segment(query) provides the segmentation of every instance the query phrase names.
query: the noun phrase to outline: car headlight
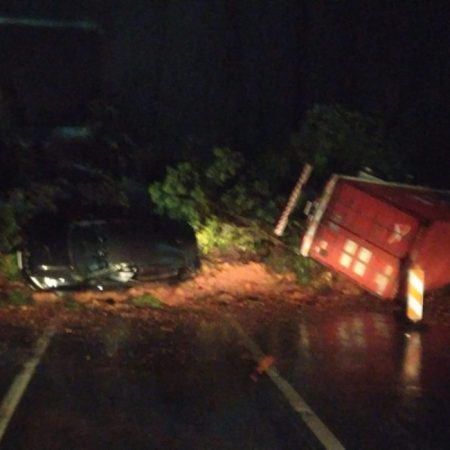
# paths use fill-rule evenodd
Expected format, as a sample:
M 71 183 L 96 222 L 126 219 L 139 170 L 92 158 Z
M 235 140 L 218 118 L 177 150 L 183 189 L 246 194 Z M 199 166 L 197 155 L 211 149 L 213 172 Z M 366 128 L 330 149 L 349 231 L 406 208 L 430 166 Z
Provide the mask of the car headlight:
M 48 277 L 46 276 L 42 277 L 30 276 L 31 281 L 39 288 L 42 289 L 49 289 L 56 288 L 62 286 L 67 285 L 67 281 L 65 278 L 61 277 L 56 278 L 52 277 Z

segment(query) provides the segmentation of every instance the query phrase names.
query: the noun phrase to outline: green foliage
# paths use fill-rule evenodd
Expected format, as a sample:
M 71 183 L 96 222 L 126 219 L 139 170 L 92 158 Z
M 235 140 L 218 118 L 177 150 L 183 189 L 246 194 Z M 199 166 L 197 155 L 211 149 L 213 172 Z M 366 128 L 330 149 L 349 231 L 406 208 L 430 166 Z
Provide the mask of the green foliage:
M 215 250 L 222 252 L 237 252 L 252 253 L 256 251 L 259 240 L 255 229 L 251 227 L 241 227 L 221 221 L 218 217 L 212 216 L 207 219 L 205 223 L 200 226 L 196 233 L 199 246 L 203 253 L 207 254 Z
M 400 151 L 393 151 L 393 144 L 389 142 L 383 121 L 378 117 L 371 115 L 365 115 L 357 111 L 350 111 L 339 105 L 315 105 L 307 114 L 306 119 L 299 133 L 292 137 L 292 146 L 297 149 L 300 160 L 312 162 L 315 175 L 322 177 L 327 177 L 333 172 L 337 172 L 354 175 L 364 167 L 369 167 L 382 174 L 387 178 L 397 178 L 407 171 L 407 161 L 399 157 Z
M 242 168 L 244 164 L 244 158 L 240 153 L 231 151 L 229 148 L 214 148 L 213 151 L 214 159 L 211 165 L 206 169 L 206 177 L 214 184 L 221 187 L 234 178 Z
M 20 228 L 17 222 L 15 213 L 14 209 L 11 205 L 4 203 L 0 203 L 0 252 L 10 252 L 19 241 L 19 236 Z
M 150 195 L 157 208 L 157 212 L 173 218 L 186 220 L 197 229 L 201 228 L 209 217 L 217 213 L 221 208 L 230 210 L 230 197 L 235 198 L 234 206 L 238 206 L 240 202 L 247 210 L 254 204 L 245 204 L 244 198 L 249 196 L 242 183 L 236 186 L 237 178 L 244 164 L 244 159 L 240 153 L 234 152 L 227 148 L 214 148 L 213 153 L 213 160 L 208 164 L 202 164 L 197 161 L 179 163 L 174 167 L 169 167 L 164 180 L 150 185 L 149 190 Z M 232 208 L 233 213 L 239 213 L 238 208 Z
M 295 273 L 297 282 L 302 285 L 306 285 L 310 284 L 313 280 L 315 278 L 323 271 L 323 267 L 318 264 L 317 262 L 310 258 L 306 258 L 300 255 L 296 255 L 296 258 L 293 259 L 293 272 Z
M 0 275 L 3 275 L 6 279 L 10 281 L 14 281 L 20 279 L 20 271 L 17 262 L 16 255 L 12 254 L 4 254 L 0 253 Z
M 9 305 L 14 306 L 27 306 L 32 304 L 33 302 L 31 297 L 30 294 L 24 291 L 19 289 L 16 289 L 9 292 L 4 302 Z
M 299 254 L 300 238 L 304 231 L 304 224 L 292 220 L 287 227 L 283 238 L 284 246 L 273 246 L 269 248 L 269 252 L 264 259 L 265 263 L 275 271 L 281 273 L 290 272 L 295 274 L 297 283 L 304 286 L 312 284 L 324 271 L 323 267 L 312 259 L 303 257 Z
M 222 252 L 255 252 L 261 237 L 256 223 L 266 221 L 272 225 L 277 209 L 268 185 L 258 179 L 252 178 L 246 170 L 244 159 L 242 155 L 227 148 L 215 148 L 212 153 L 212 160 L 202 164 L 196 161 L 180 163 L 174 167 L 169 167 L 164 180 L 150 185 L 149 192 L 158 212 L 173 218 L 186 220 L 194 227 L 201 250 L 205 254 L 215 250 Z
M 0 200 L 0 252 L 9 253 L 21 242 L 21 225 L 35 215 L 45 211 L 56 211 L 56 201 L 61 192 L 57 187 L 45 184 L 33 183 L 26 188 L 16 188 L 10 191 L 8 197 L 5 201 Z
M 140 296 L 134 297 L 131 299 L 131 303 L 135 306 L 137 307 L 144 308 L 149 307 L 154 309 L 158 309 L 162 308 L 162 304 L 160 300 L 156 297 L 150 294 L 145 294 Z
M 236 206 L 244 203 L 244 197 L 251 197 L 238 176 L 244 164 L 242 155 L 227 148 L 214 148 L 212 161 L 203 164 L 197 161 L 179 163 L 174 167 L 169 167 L 164 180 L 150 185 L 149 192 L 158 212 L 174 218 L 187 220 L 196 229 L 200 228 L 209 217 L 217 214 L 221 209 L 226 210 L 230 213 L 238 213 Z M 232 206 L 229 198 L 237 199 Z
M 96 179 L 75 181 L 68 179 L 56 179 L 53 184 L 47 183 L 31 183 L 24 187 L 16 188 L 9 191 L 3 203 L 0 199 L 0 252 L 9 252 L 21 242 L 21 226 L 40 213 L 56 212 L 64 205 L 70 205 L 81 210 L 85 208 L 91 210 L 103 210 L 107 207 L 128 206 L 128 199 L 124 187 L 110 176 L 104 175 Z
M 38 143 L 21 130 L 8 128 L 7 132 L 2 132 L 2 127 L 7 110 L 0 91 L 0 184 L 2 195 L 0 199 L 0 224 L 0 251 L 15 245 L 19 236 L 19 226 L 41 212 L 53 212 L 63 208 L 76 208 L 81 211 L 128 206 L 127 183 L 122 181 L 130 174 L 135 175 L 138 167 L 141 167 L 142 152 L 138 152 L 136 144 L 116 125 L 114 108 L 101 102 L 92 105 L 91 117 L 89 123 L 76 131 L 69 129 L 56 129 L 46 137 L 45 146 Z M 17 226 L 15 230 L 8 229 L 8 233 L 2 232 L 7 225 L 15 222 Z M 13 213 L 3 212 L 4 203 Z M 10 220 L 13 214 L 14 221 Z
M 210 206 L 208 202 L 207 196 L 201 185 L 201 178 L 197 169 L 190 163 L 180 163 L 174 168 L 168 167 L 166 178 L 161 182 L 155 182 L 149 188 L 150 195 L 157 208 L 157 212 L 175 219 L 182 219 L 187 220 L 190 224 L 196 228 L 200 226 L 203 217 L 210 214 Z
M 314 281 L 323 271 L 323 267 L 313 260 L 299 255 L 295 247 L 283 248 L 277 248 L 275 247 L 265 259 L 265 263 L 274 271 L 280 273 L 290 272 L 295 274 L 297 283 L 301 285 L 308 285 Z
M 240 180 L 240 183 L 233 186 L 228 190 L 224 192 L 220 198 L 220 202 L 222 211 L 227 211 L 236 216 L 243 216 L 248 218 L 252 218 L 263 223 L 273 225 L 279 212 L 281 203 L 275 193 L 271 192 L 268 183 L 260 180 L 255 180 L 248 178 Z

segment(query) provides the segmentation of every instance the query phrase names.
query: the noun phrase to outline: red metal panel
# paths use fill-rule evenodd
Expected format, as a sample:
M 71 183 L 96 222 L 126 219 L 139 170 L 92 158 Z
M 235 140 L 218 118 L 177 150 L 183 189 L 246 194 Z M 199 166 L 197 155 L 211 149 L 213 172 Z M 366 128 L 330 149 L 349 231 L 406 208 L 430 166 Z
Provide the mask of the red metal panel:
M 375 197 L 414 216 L 429 220 L 450 220 L 450 192 L 441 191 L 410 185 L 405 185 L 385 183 L 368 182 L 352 179 L 354 180 L 344 180 L 347 182 Z
M 450 222 L 439 221 L 432 224 L 426 231 L 418 246 L 417 251 L 413 252 L 412 256 L 414 263 L 419 265 L 425 271 L 425 290 L 438 288 L 450 284 Z
M 386 252 L 339 225 L 329 220 L 324 220 L 319 228 L 310 251 L 310 256 L 319 262 L 349 277 L 364 288 L 383 298 L 392 299 L 397 294 L 400 265 L 399 258 Z
M 405 256 L 410 249 L 419 228 L 419 220 L 411 215 L 407 214 L 362 190 L 346 180 L 340 180 L 331 199 L 324 218 L 329 220 L 351 232 L 371 244 L 377 246 L 396 257 L 401 258 Z

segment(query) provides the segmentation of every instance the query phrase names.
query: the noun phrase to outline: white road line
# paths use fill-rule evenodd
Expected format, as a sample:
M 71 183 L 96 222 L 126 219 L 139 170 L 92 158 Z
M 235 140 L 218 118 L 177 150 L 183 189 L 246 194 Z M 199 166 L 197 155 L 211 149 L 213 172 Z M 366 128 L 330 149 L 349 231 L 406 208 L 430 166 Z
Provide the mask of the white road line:
M 48 346 L 50 341 L 56 330 L 56 326 L 48 326 L 37 341 L 31 357 L 25 362 L 21 371 L 16 377 L 11 385 L 0 406 L 0 443 L 3 438 L 9 423 L 32 377 Z
M 292 386 L 282 377 L 273 365 L 266 370 L 267 374 L 276 386 L 285 397 L 295 411 L 300 414 L 303 421 L 327 450 L 344 450 L 346 449 L 307 404 Z M 245 332 L 239 323 L 229 315 L 228 320 L 231 325 L 238 333 L 244 345 L 250 352 L 257 363 L 265 356 L 261 349 L 258 346 Z

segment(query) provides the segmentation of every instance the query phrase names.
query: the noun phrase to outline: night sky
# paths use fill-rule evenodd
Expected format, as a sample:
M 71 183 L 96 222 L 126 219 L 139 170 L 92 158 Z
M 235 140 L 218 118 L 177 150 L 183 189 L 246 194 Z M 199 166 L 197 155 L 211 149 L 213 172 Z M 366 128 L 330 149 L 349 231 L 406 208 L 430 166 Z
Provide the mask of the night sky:
M 84 23 L 84 27 L 55 28 L 50 30 L 0 25 L 1 83 L 16 100 L 15 113 L 29 126 L 50 126 L 82 121 L 86 103 L 96 97 L 106 97 L 118 106 L 127 125 L 138 135 L 172 145 L 183 138 L 205 146 L 226 144 L 254 155 L 263 147 L 279 151 L 301 124 L 306 111 L 316 103 L 341 103 L 347 108 L 381 115 L 402 148 L 413 153 L 422 168 L 423 180 L 435 180 L 440 187 L 448 187 L 449 118 L 448 83 L 450 77 L 446 1 L 399 1 L 395 2 L 299 0 L 271 1 L 260 0 L 144 1 L 20 0 L 0 7 L 0 14 L 5 17 L 47 19 Z

